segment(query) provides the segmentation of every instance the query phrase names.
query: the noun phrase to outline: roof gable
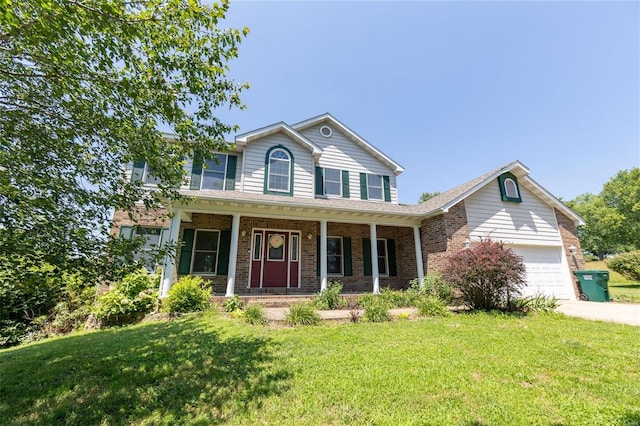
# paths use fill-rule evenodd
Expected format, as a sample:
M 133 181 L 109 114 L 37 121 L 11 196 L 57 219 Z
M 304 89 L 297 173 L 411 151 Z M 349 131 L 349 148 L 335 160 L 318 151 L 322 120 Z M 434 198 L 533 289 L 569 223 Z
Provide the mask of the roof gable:
M 323 123 L 328 123 L 337 128 L 358 146 L 359 146 L 393 171 L 396 176 L 400 174 L 404 171 L 403 167 L 381 151 L 376 148 L 352 130 L 328 113 L 320 115 L 292 125 L 291 127 L 297 131 L 301 131 L 310 127 Z
M 546 204 L 561 211 L 570 218 L 578 225 L 585 225 L 584 220 L 548 191 L 539 184 L 529 177 L 529 169 L 523 164 L 517 160 L 485 174 L 463 184 L 449 190 L 417 206 L 419 211 L 427 216 L 432 216 L 447 212 L 453 206 L 476 192 L 488 184 L 494 181 L 502 174 L 508 172 L 512 173 L 519 179 L 524 186 L 532 192 Z
M 236 147 L 238 151 L 243 151 L 246 145 L 254 141 L 276 133 L 284 133 L 308 151 L 317 159 L 322 154 L 322 149 L 317 145 L 301 134 L 290 126 L 283 122 L 279 122 L 268 126 L 248 132 L 238 135 L 235 138 Z

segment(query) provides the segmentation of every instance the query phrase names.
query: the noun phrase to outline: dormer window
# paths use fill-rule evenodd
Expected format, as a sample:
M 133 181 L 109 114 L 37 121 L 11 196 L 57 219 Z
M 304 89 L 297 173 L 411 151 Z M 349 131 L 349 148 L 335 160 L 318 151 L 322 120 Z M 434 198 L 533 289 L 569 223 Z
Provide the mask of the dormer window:
M 266 165 L 265 176 L 265 193 L 269 193 L 281 195 L 293 195 L 293 157 L 290 151 L 283 146 L 279 145 L 270 149 L 267 153 L 265 160 Z
M 507 172 L 498 177 L 498 179 L 502 201 L 509 202 L 522 203 L 518 182 L 516 176 L 511 173 Z

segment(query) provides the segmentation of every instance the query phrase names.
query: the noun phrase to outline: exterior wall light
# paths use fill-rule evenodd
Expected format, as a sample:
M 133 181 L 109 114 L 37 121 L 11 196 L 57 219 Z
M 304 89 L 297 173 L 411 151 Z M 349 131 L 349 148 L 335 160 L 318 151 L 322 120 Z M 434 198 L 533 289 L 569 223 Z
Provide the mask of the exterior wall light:
M 468 239 L 464 241 L 464 249 L 469 249 L 471 244 L 470 240 Z

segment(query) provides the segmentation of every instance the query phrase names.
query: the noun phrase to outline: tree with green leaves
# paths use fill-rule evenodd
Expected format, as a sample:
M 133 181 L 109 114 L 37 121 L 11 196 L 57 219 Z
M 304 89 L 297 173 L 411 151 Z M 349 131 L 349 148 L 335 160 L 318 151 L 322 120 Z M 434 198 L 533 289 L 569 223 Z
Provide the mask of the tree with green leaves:
M 218 119 L 220 108 L 244 108 L 239 96 L 247 84 L 239 84 L 227 77 L 229 61 L 237 57 L 239 45 L 249 29 L 226 29 L 220 26 L 229 6 L 227 0 L 209 6 L 198 0 L 6 0 L 0 3 L 0 202 L 0 336 L 0 345 L 22 341 L 50 315 L 52 307 L 69 302 L 70 294 L 65 290 L 66 274 L 76 271 L 88 288 L 98 280 L 113 279 L 125 273 L 124 262 L 143 241 L 108 237 L 114 209 L 135 213 L 138 200 L 151 209 L 181 196 L 176 189 L 185 178 L 182 159 L 197 151 L 212 159 L 216 151 L 225 151 L 224 136 L 237 128 Z M 155 190 L 143 189 L 141 182 L 124 179 L 124 165 L 144 159 L 159 182 Z M 176 134 L 170 143 L 158 129 L 164 128 Z
M 104 269 L 105 250 L 115 241 L 108 242 L 109 220 L 114 209 L 133 212 L 137 201 L 142 199 L 147 207 L 159 206 L 159 200 L 171 200 L 180 197 L 175 189 L 184 179 L 181 160 L 196 150 L 211 157 L 215 151 L 225 150 L 224 135 L 237 129 L 216 118 L 220 108 L 244 107 L 238 95 L 248 84 L 238 84 L 226 76 L 229 61 L 237 57 L 239 44 L 249 29 L 227 29 L 219 27 L 228 9 L 228 0 L 207 6 L 199 0 L 77 0 L 13 1 L 0 2 L 0 174 L 0 252 L 31 259 L 34 264 L 44 262 L 68 270 L 81 269 L 92 272 Z M 140 182 L 123 180 L 123 165 L 143 158 L 160 181 L 157 190 L 143 191 Z M 179 143 L 167 143 L 158 127 L 170 129 Z
M 568 202 L 567 205 L 584 219 L 587 224 L 578 228 L 578 234 L 582 249 L 587 251 L 596 256 L 601 260 L 610 255 L 625 249 L 621 245 L 625 231 L 625 217 L 619 213 L 616 209 L 607 204 L 602 196 L 589 193 L 585 193 Z
M 583 249 L 595 255 L 601 260 L 610 255 L 634 249 L 640 249 L 640 168 L 633 168 L 629 170 L 623 170 L 619 172 L 605 184 L 600 194 L 596 195 L 590 193 L 582 194 L 566 204 L 585 219 L 586 224 L 578 229 L 579 238 Z
M 418 201 L 418 203 L 423 203 L 428 200 L 437 196 L 440 195 L 440 192 L 432 192 L 434 193 L 428 192 L 423 192 Z
M 621 241 L 628 245 L 640 250 L 640 168 L 636 167 L 628 170 L 619 171 L 616 175 L 605 184 L 601 195 L 605 202 L 624 217 L 624 231 Z

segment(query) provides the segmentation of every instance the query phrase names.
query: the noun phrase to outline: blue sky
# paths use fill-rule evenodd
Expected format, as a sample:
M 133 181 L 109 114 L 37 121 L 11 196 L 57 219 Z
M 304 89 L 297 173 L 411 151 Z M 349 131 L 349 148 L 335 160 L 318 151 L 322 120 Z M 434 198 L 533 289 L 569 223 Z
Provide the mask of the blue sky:
M 240 133 L 280 121 L 292 124 L 327 111 L 406 168 L 398 183 L 400 203 L 416 203 L 422 192 L 443 191 L 517 159 L 530 168 L 532 177 L 555 195 L 567 200 L 585 192 L 600 192 L 602 185 L 620 170 L 640 166 L 640 2 L 551 1 L 531 2 L 509 1 L 436 2 L 259 2 L 233 1 L 224 26 L 250 28 L 251 32 L 241 45 L 238 59 L 231 62 L 231 78 L 252 84 L 242 97 L 248 108 L 243 111 L 221 111 L 221 118 L 241 125 Z

